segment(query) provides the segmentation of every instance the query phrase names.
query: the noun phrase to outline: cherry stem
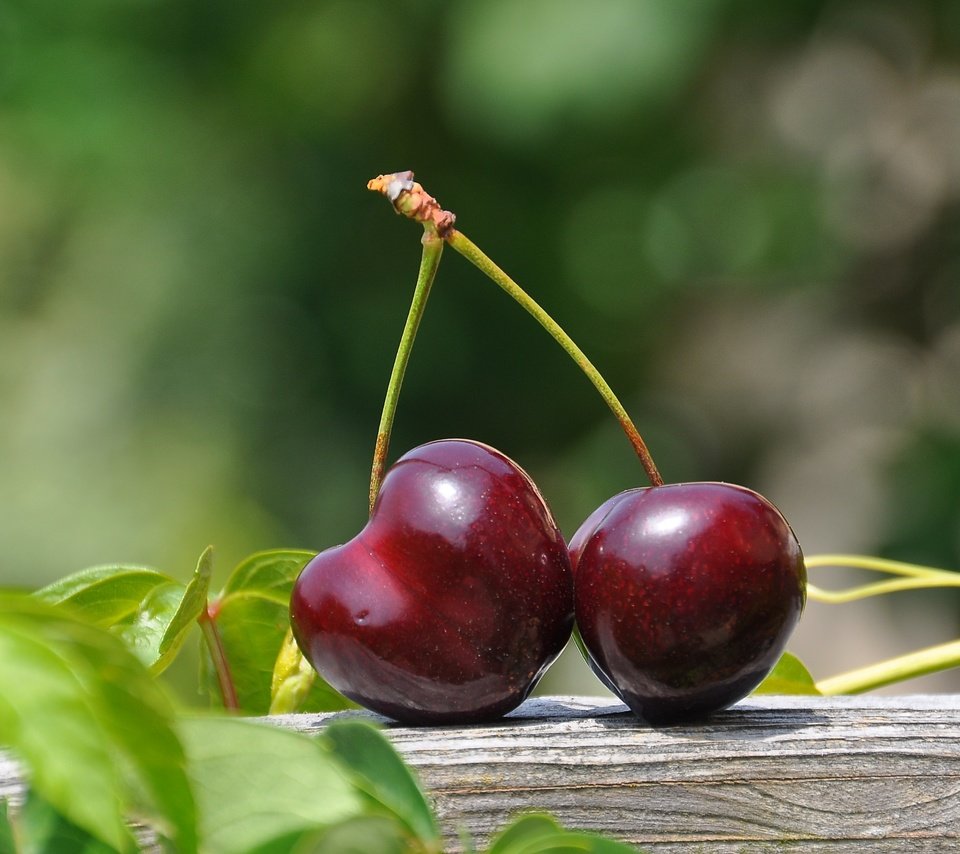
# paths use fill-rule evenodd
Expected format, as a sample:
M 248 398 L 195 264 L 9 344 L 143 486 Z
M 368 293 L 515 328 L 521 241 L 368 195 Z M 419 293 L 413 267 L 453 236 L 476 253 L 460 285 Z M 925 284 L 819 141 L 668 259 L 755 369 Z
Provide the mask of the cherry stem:
M 960 639 L 921 650 L 864 667 L 817 682 L 816 686 L 819 692 L 824 695 L 854 694 L 861 693 L 898 682 L 928 674 L 960 666 Z
M 205 642 L 209 652 L 225 709 L 232 711 L 240 711 L 240 705 L 221 636 L 208 606 L 200 614 L 197 619 Z
M 397 405 L 405 373 L 418 329 L 439 264 L 444 243 L 432 224 L 424 223 L 423 246 L 420 267 L 413 296 L 388 384 L 375 444 L 369 490 L 369 508 L 372 513 L 383 479 Z
M 583 371 L 612 411 L 640 460 L 652 486 L 663 486 L 663 480 L 641 435 L 613 391 L 584 353 L 546 311 L 469 239 L 454 227 L 455 217 L 451 212 L 443 210 L 434 198 L 427 193 L 419 183 L 414 181 L 413 172 L 407 171 L 378 176 L 367 183 L 368 189 L 381 193 L 391 202 L 398 213 L 434 229 L 437 235 L 476 266 L 535 318 Z
M 638 456 L 652 486 L 663 486 L 663 480 L 641 435 L 612 389 L 589 359 L 557 322 L 531 297 L 464 234 L 456 229 L 451 229 L 446 238 L 449 245 L 470 261 L 527 311 L 549 333 L 580 368 L 594 386 L 613 413 Z

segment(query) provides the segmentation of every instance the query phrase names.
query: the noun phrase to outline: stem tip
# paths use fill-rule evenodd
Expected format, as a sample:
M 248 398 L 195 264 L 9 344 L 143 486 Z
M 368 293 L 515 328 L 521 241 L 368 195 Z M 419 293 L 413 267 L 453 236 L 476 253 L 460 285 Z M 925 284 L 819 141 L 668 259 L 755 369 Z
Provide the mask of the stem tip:
M 414 173 L 410 170 L 380 175 L 367 182 L 367 189 L 378 192 L 390 201 L 396 212 L 422 224 L 427 228 L 431 227 L 435 229 L 439 236 L 445 238 L 452 232 L 456 217 L 453 213 L 442 209 L 436 199 L 424 190 L 422 186 L 414 180 Z

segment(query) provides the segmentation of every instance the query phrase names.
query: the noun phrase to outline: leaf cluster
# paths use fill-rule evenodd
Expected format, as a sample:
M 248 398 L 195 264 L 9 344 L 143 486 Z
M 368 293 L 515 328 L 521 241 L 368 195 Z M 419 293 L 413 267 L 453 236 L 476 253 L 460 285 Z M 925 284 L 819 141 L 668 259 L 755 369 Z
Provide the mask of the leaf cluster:
M 211 597 L 212 549 L 207 548 L 200 557 L 192 577 L 186 584 L 156 569 L 139 566 L 119 565 L 96 567 L 75 573 L 37 591 L 32 595 L 40 601 L 68 608 L 74 615 L 117 636 L 155 676 L 161 674 L 173 663 L 191 633 L 198 633 L 201 641 L 201 688 L 215 705 L 252 715 L 283 711 L 330 711 L 349 708 L 352 704 L 303 666 L 289 635 L 288 605 L 293 583 L 312 552 L 286 549 L 261 552 L 246 558 L 231 572 L 223 588 Z M 299 677 L 301 692 L 292 698 L 290 681 Z M 273 707 L 273 698 L 280 693 L 287 699 L 284 708 Z

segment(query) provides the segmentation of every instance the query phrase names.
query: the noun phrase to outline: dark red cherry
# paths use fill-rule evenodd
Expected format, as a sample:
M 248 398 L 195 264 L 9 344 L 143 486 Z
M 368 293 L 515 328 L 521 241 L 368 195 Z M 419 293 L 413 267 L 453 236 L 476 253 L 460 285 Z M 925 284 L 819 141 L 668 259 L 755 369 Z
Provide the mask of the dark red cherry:
M 309 661 L 334 688 L 365 707 L 404 722 L 420 724 L 482 721 L 497 718 L 521 703 L 569 639 L 573 621 L 573 583 L 566 546 L 550 512 L 533 481 L 517 464 L 493 448 L 470 440 L 441 440 L 417 447 L 400 458 L 387 473 L 368 525 L 348 543 L 322 552 L 308 563 L 295 584 L 290 604 L 294 637 Z
M 578 631 L 592 667 L 640 718 L 657 725 L 700 718 L 734 703 L 754 689 L 774 666 L 801 614 L 806 596 L 806 570 L 797 538 L 780 512 L 762 496 L 742 487 L 719 483 L 688 483 L 629 490 L 609 500 L 590 516 L 569 542 L 575 578 L 575 610 Z

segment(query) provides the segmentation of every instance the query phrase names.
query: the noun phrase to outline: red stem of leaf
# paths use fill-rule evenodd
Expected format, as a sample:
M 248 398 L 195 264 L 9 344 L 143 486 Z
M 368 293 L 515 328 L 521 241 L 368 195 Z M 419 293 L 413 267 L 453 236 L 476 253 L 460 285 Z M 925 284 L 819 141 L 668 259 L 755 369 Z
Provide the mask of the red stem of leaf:
M 218 608 L 215 602 L 203 610 L 198 617 L 198 621 L 211 658 L 225 709 L 232 711 L 239 711 L 240 707 L 235 685 L 230 670 L 229 663 L 215 619 Z

